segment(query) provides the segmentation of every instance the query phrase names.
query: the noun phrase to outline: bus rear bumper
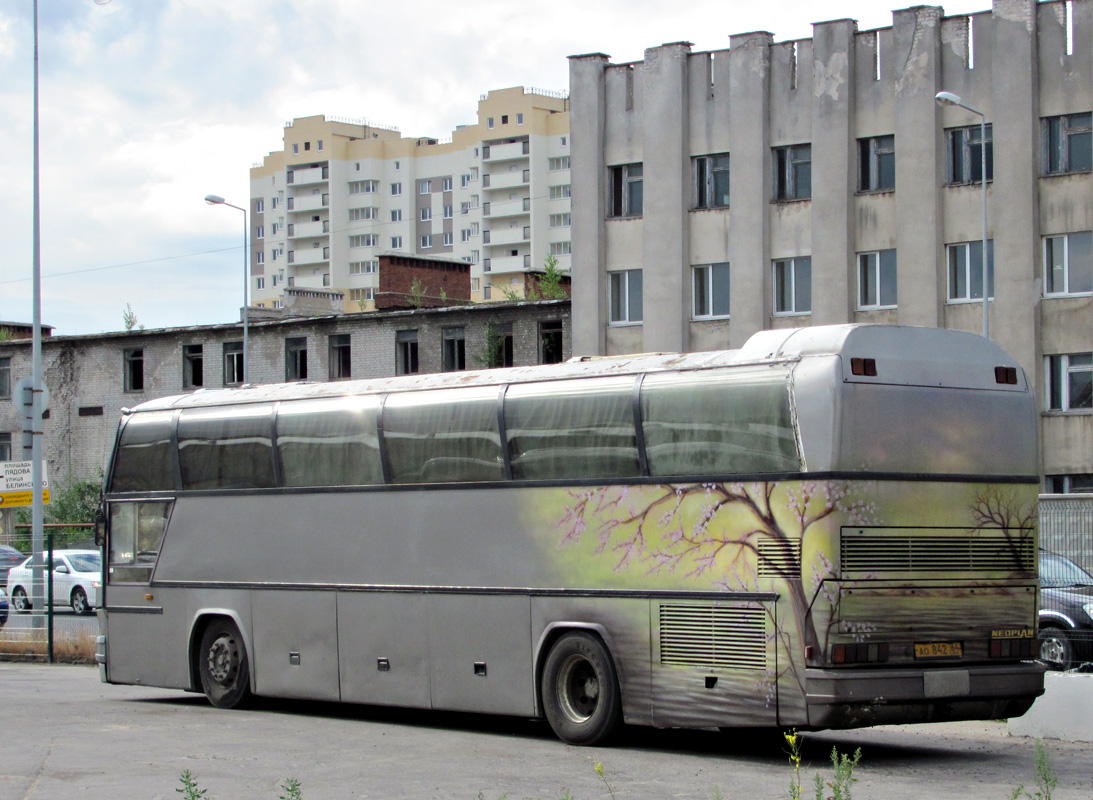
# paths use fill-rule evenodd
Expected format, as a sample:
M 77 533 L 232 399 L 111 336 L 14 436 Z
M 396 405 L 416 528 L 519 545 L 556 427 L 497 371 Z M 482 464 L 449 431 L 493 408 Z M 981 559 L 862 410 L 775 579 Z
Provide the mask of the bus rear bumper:
M 1022 715 L 1043 692 L 1045 668 L 1036 662 L 1007 663 L 1009 664 L 925 669 L 806 669 L 805 676 L 808 725 L 814 728 L 850 728 L 884 724 L 1009 718 Z

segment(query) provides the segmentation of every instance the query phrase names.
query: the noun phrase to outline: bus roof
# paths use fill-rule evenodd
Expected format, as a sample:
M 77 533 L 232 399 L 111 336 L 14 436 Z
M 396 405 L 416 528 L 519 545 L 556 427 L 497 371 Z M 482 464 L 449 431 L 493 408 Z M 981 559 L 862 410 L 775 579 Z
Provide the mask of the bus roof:
M 1016 362 L 993 343 L 977 335 L 944 329 L 863 324 L 849 324 L 762 331 L 752 336 L 741 349 L 692 353 L 659 353 L 597 357 L 578 357 L 561 364 L 421 374 L 330 382 L 300 382 L 211 389 L 153 399 L 130 409 L 123 409 L 123 413 L 377 393 L 495 385 L 578 378 L 621 376 L 664 371 L 681 371 L 790 362 L 806 357 L 825 355 L 862 355 L 919 364 L 943 362 L 955 375 L 965 372 L 960 365 L 990 361 L 999 366 L 1017 366 Z

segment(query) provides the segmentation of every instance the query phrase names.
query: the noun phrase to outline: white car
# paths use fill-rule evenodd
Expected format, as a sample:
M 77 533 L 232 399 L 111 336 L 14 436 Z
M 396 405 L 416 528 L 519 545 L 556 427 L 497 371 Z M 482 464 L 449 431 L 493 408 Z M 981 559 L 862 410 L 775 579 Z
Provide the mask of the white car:
M 78 614 L 89 614 L 99 603 L 99 594 L 101 589 L 102 571 L 101 555 L 98 550 L 54 550 L 52 567 L 54 606 L 70 606 Z M 17 613 L 25 613 L 32 608 L 32 571 L 29 557 L 20 564 L 10 569 L 7 580 L 7 591 L 11 608 Z M 42 562 L 46 560 L 47 554 L 42 553 Z M 43 595 L 48 591 L 43 585 Z

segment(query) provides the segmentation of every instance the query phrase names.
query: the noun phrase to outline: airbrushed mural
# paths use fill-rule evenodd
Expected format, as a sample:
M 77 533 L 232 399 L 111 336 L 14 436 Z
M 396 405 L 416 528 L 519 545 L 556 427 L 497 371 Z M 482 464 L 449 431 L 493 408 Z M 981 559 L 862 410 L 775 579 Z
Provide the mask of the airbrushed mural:
M 979 637 L 989 636 L 988 626 L 1035 626 L 1035 596 L 1028 597 L 1028 569 L 1035 570 L 1036 486 L 925 482 L 808 480 L 775 482 L 673 484 L 583 487 L 552 491 L 533 517 L 557 520 L 546 546 L 561 586 L 722 593 L 725 600 L 700 599 L 683 605 L 709 611 L 677 634 L 671 630 L 676 615 L 663 613 L 667 604 L 653 601 L 649 620 L 617 620 L 620 626 L 648 624 L 653 639 L 651 689 L 655 725 L 724 724 L 728 714 L 739 724 L 805 724 L 805 667 L 825 667 L 832 643 L 970 638 L 973 619 Z M 845 532 L 872 536 L 876 568 L 842 568 L 841 543 Z M 969 616 L 968 587 L 982 583 L 994 605 Z M 956 585 L 948 586 L 952 570 L 938 570 L 956 547 L 954 566 L 968 568 Z M 923 569 L 898 561 L 900 552 L 920 551 Z M 1008 603 L 1004 580 L 1017 577 L 1026 580 Z M 666 642 L 683 641 L 682 654 L 668 653 Z M 771 600 L 755 599 L 758 593 L 777 597 Z M 968 646 L 965 658 L 980 654 Z M 814 655 L 806 663 L 805 647 Z

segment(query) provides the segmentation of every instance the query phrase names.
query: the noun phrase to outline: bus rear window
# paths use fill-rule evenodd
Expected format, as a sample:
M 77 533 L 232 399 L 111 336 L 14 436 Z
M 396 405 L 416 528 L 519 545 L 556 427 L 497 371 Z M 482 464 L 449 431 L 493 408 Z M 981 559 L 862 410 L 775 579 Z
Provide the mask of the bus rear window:
M 484 387 L 477 389 L 444 390 L 388 396 L 383 412 L 384 437 L 392 483 L 428 483 L 494 481 L 503 480 L 504 472 L 498 418 L 498 388 Z
M 505 419 L 514 479 L 550 479 L 634 477 L 640 474 L 632 401 L 634 378 L 571 380 L 510 386 L 505 399 Z
M 183 488 L 189 490 L 272 488 L 276 485 L 272 457 L 272 404 L 185 410 L 178 420 L 178 442 Z
M 370 485 L 383 483 L 377 428 L 379 401 L 375 395 L 329 399 L 309 400 L 282 403 L 277 409 L 277 445 L 284 475 L 284 485 L 292 487 Z
M 119 444 L 116 452 L 111 483 L 111 492 L 173 491 L 175 487 L 175 475 L 170 437 L 173 411 L 163 411 L 131 415 L 122 430 Z
M 789 399 L 788 374 L 786 370 L 766 368 L 718 373 L 650 374 L 644 380 L 641 392 L 643 430 L 650 474 L 656 476 L 689 476 L 787 472 L 800 470 Z

